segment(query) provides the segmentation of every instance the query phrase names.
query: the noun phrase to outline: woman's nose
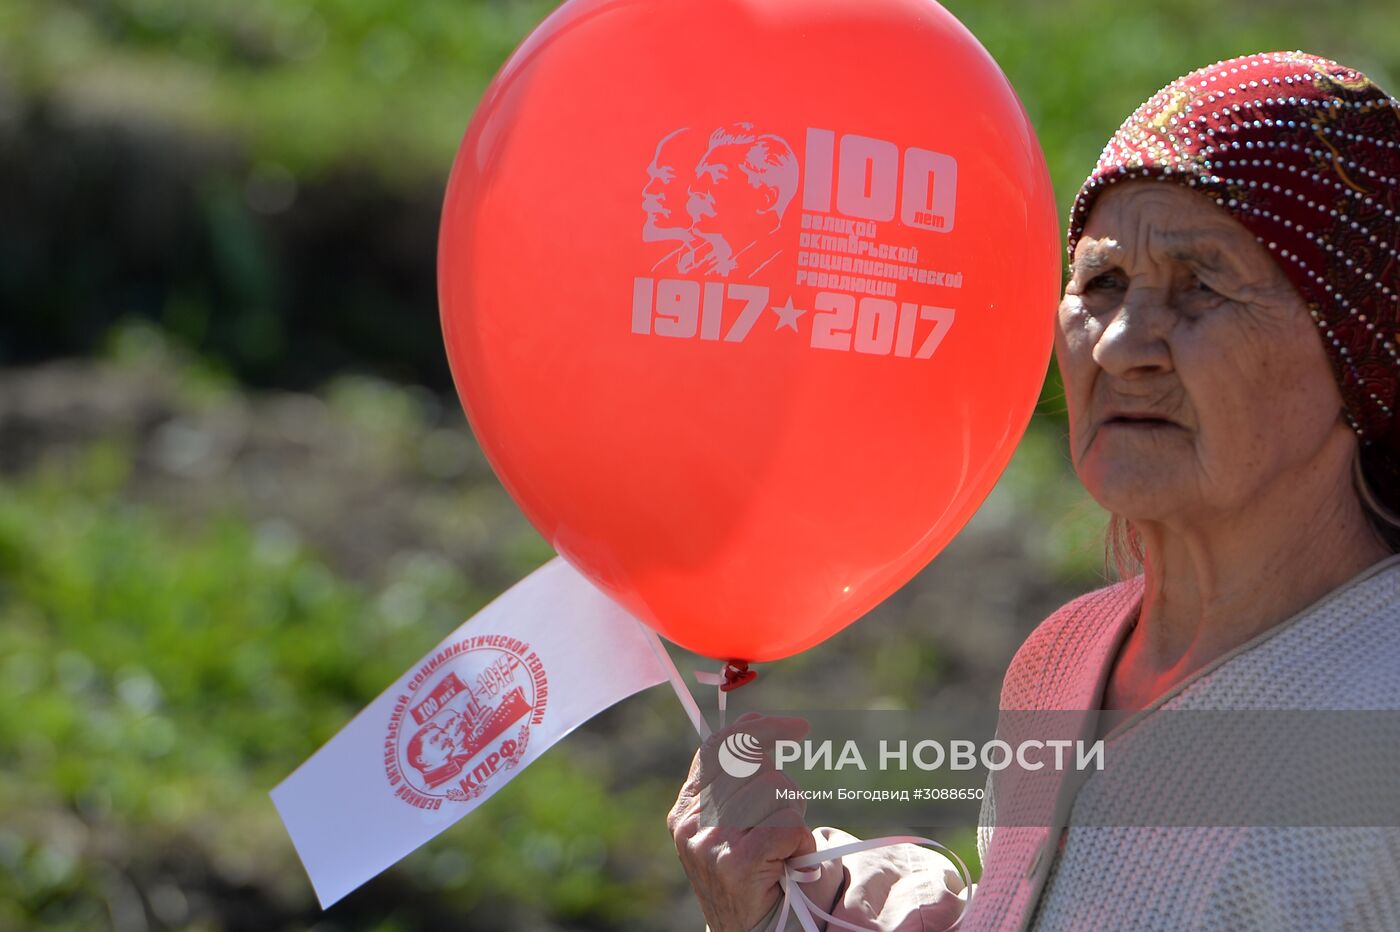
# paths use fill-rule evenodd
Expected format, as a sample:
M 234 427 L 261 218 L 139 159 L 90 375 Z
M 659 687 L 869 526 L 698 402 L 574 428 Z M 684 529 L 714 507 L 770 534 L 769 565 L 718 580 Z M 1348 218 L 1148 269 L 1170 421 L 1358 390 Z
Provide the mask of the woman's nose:
M 1172 362 L 1166 334 L 1171 315 L 1168 288 L 1135 285 L 1128 289 L 1122 302 L 1107 322 L 1094 346 L 1093 358 L 1100 367 L 1111 374 L 1122 377 L 1152 374 L 1170 370 Z

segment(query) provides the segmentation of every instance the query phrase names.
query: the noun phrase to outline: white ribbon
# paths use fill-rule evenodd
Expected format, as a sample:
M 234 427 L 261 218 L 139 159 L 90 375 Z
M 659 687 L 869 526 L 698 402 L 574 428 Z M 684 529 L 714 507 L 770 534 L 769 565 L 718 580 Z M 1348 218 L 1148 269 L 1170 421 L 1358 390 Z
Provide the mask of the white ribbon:
M 676 696 L 702 741 L 707 740 L 711 734 L 711 730 L 682 676 L 676 667 L 660 638 L 652 629 L 644 625 L 639 620 L 638 625 L 648 634 L 653 650 L 667 673 L 669 682 Z M 723 704 L 723 695 L 721 691 L 721 708 Z
M 837 918 L 817 907 L 799 886 L 818 879 L 821 873 L 819 865 L 848 855 L 900 844 L 914 844 L 931 846 L 944 852 L 953 860 L 964 883 L 965 901 L 960 917 L 947 929 L 955 929 L 965 915 L 975 889 L 970 872 L 955 851 L 934 840 L 917 836 L 897 835 L 864 840 L 790 858 L 785 863 L 784 873 L 779 882 L 783 895 L 782 904 L 767 932 L 784 932 L 790 915 L 796 918 L 803 932 L 820 932 L 816 924 L 817 917 L 829 926 L 855 932 L 872 931 Z M 710 737 L 711 731 L 682 676 L 659 637 L 648 628 L 654 650 L 668 673 L 669 683 L 703 742 Z M 724 675 L 697 671 L 695 677 L 702 684 L 723 687 Z M 726 692 L 717 687 L 717 700 L 723 729 L 726 709 Z

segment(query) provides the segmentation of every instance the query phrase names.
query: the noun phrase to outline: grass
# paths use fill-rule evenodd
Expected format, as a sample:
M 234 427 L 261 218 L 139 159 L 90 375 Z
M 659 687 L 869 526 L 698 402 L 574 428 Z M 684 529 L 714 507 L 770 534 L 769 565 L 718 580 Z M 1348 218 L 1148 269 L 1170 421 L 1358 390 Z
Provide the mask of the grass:
M 395 602 L 348 582 L 283 537 L 228 515 L 193 531 L 175 529 L 154 512 L 123 501 L 127 455 L 107 446 L 18 483 L 0 488 L 0 739 L 0 925 L 80 929 L 112 914 L 123 871 L 140 880 L 131 889 L 160 889 L 160 876 L 196 869 L 213 875 L 213 886 L 247 887 L 283 911 L 310 914 L 309 892 L 265 794 L 444 633 L 420 624 L 408 629 L 390 613 Z M 376 892 L 373 884 L 351 914 L 405 886 L 471 924 L 473 910 L 587 920 L 603 926 L 649 913 L 680 878 L 659 855 L 670 842 L 659 829 L 670 787 L 644 781 L 619 788 L 614 775 L 563 748 L 543 758 L 444 843 L 427 847 Z M 440 577 L 411 600 L 424 617 L 466 616 L 482 604 L 485 595 Z M 405 577 L 387 581 L 385 591 L 423 584 Z M 327 915 L 359 927 L 366 923 L 343 910 Z

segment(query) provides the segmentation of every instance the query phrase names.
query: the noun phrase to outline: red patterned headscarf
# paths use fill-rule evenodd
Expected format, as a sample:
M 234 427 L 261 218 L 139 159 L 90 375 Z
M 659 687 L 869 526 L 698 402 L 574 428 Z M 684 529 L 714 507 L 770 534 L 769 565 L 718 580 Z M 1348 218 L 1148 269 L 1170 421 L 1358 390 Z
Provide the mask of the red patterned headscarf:
M 1113 183 L 1138 177 L 1172 181 L 1205 193 L 1246 227 L 1269 251 L 1310 308 L 1341 391 L 1346 417 L 1376 463 L 1391 509 L 1400 505 L 1394 495 L 1400 488 L 1400 332 L 1400 103 L 1356 70 L 1302 52 L 1276 52 L 1223 61 L 1191 73 L 1167 85 L 1130 116 L 1111 139 L 1073 205 L 1068 241 L 1071 258 L 1096 197 Z

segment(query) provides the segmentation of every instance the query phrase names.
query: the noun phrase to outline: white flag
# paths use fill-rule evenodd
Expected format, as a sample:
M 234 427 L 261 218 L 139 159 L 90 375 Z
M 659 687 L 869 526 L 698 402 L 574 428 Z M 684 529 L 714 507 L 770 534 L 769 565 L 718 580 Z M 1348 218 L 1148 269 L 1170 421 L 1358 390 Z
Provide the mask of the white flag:
M 558 557 L 507 591 L 444 640 L 270 793 L 323 907 L 328 907 L 471 812 L 562 737 L 617 701 L 668 679 L 660 642 L 652 633 Z

